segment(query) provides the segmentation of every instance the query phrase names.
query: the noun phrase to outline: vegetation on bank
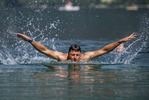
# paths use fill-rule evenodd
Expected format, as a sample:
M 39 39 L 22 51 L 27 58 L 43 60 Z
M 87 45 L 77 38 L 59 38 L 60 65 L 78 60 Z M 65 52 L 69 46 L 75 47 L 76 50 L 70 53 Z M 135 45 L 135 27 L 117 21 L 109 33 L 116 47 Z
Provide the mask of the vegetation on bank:
M 64 5 L 67 0 L 0 0 L 0 6 L 7 7 L 23 7 L 33 5 L 42 5 L 44 4 L 49 6 L 53 6 Z M 85 6 L 89 6 L 94 4 L 97 5 L 101 4 L 108 5 L 119 5 L 123 4 L 124 5 L 139 4 L 149 4 L 149 0 L 111 0 L 110 4 L 109 2 L 102 2 L 106 0 L 68 0 L 71 1 L 74 5 Z

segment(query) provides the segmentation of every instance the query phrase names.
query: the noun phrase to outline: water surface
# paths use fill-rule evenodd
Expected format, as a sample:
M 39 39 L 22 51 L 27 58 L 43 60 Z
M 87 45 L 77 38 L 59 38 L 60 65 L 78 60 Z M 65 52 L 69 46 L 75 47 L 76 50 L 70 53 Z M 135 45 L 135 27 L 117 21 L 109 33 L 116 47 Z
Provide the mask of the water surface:
M 148 30 L 149 26 L 149 17 L 148 9 L 141 9 L 137 11 L 127 11 L 122 9 L 116 10 L 87 9 L 83 9 L 77 12 L 61 12 L 56 9 L 37 9 L 15 8 L 2 8 L 0 11 L 1 15 L 0 16 L 0 53 L 0 96 L 2 100 L 49 100 L 85 100 L 95 99 L 110 100 L 116 99 L 129 100 L 145 100 L 149 99 L 149 62 L 149 51 L 148 40 L 149 34 Z M 81 63 L 59 62 L 49 58 L 35 50 L 29 43 L 22 40 L 14 34 L 18 32 L 22 33 L 34 38 L 38 42 L 44 45 L 51 50 L 67 53 L 70 45 L 76 43 L 80 45 L 82 49 L 82 53 L 89 51 L 97 50 L 108 44 L 116 41 L 135 32 L 137 36 L 137 38 L 124 44 L 126 48 L 123 52 L 117 53 L 114 51 L 108 54 L 104 55 L 86 63 Z

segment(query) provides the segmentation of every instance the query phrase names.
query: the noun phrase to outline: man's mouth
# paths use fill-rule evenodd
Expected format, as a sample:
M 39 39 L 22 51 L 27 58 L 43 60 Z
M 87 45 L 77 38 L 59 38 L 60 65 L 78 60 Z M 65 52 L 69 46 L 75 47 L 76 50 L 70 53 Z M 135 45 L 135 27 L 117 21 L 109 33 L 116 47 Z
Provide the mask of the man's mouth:
M 72 61 L 76 62 L 78 60 L 75 59 Z

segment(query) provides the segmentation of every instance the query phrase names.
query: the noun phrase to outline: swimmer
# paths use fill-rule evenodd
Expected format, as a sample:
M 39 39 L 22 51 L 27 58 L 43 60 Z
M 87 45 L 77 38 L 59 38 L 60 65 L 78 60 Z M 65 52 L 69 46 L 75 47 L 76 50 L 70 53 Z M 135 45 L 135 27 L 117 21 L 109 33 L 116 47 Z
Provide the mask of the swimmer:
M 49 57 L 58 61 L 62 61 L 71 60 L 72 62 L 87 61 L 95 58 L 100 56 L 104 54 L 106 54 L 110 52 L 118 46 L 123 43 L 135 38 L 136 37 L 135 33 L 133 33 L 129 36 L 119 40 L 113 43 L 109 44 L 98 50 L 94 51 L 86 52 L 83 54 L 81 53 L 81 49 L 79 45 L 75 44 L 72 44 L 69 49 L 67 54 L 66 52 L 65 54 L 61 52 L 55 51 L 53 51 L 47 48 L 43 45 L 37 42 L 31 38 L 25 35 L 20 33 L 16 33 L 16 35 L 24 40 L 29 42 L 32 46 L 40 52 L 44 54 Z
M 115 51 L 119 53 L 120 52 L 124 50 L 125 50 L 125 48 L 124 43 L 121 43 L 120 45 L 115 48 Z

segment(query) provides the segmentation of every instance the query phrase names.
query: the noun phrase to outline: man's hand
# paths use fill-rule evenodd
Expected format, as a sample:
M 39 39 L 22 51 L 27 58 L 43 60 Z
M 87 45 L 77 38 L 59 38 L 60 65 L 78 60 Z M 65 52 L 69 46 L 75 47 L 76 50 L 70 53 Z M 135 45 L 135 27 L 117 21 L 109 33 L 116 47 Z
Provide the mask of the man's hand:
M 135 33 L 132 33 L 131 35 L 122 39 L 117 42 L 121 43 L 126 42 L 132 39 L 135 39 L 136 37 Z
M 16 33 L 16 35 L 26 41 L 30 41 L 31 39 L 31 38 L 25 35 L 20 33 Z

